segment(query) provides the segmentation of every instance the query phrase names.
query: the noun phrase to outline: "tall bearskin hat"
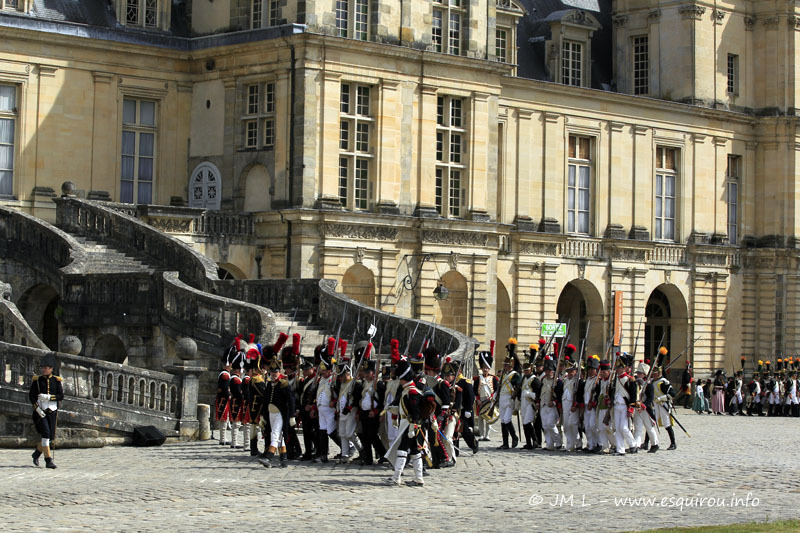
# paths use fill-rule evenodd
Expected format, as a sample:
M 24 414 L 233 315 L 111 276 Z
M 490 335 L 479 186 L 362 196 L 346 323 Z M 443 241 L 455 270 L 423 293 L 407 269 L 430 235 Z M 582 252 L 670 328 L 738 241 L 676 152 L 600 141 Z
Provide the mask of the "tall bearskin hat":
M 656 365 L 661 367 L 664 363 L 664 361 L 668 354 L 668 351 L 666 347 L 662 346 L 658 349 L 658 354 L 656 358 Z
M 441 369 L 442 363 L 440 352 L 434 347 L 432 346 L 425 349 L 423 353 L 424 355 L 424 362 L 425 370 L 433 370 L 437 371 Z
M 744 370 L 746 358 L 742 355 L 740 358 L 741 368 L 743 370 Z
M 762 371 L 763 361 L 759 359 L 757 362 L 757 368 L 756 372 L 760 373 Z
M 588 358 L 586 362 L 586 368 L 589 369 L 599 369 L 600 364 L 600 360 L 598 355 L 595 354 Z
M 771 363 L 768 359 L 764 364 L 767 372 L 770 372 L 770 369 Z
M 479 366 L 482 368 L 490 368 L 491 370 L 494 360 L 492 354 L 488 351 L 482 351 L 478 353 L 479 359 Z
M 41 358 L 39 366 L 42 367 L 49 367 L 55 369 L 57 365 L 56 357 L 54 353 L 50 352 Z
M 414 372 L 411 368 L 410 361 L 405 357 L 400 357 L 395 364 L 395 374 L 397 379 L 405 381 L 412 381 L 414 377 Z
M 556 369 L 556 363 L 554 359 L 550 356 L 545 354 L 544 359 L 544 370 L 547 371 L 555 371 Z
M 538 354 L 539 348 L 540 350 L 540 345 L 536 343 L 529 344 L 529 349 L 526 360 L 527 362 L 532 364 L 535 360 Z
M 777 364 L 776 369 L 778 372 L 782 371 L 783 365 L 783 360 L 782 358 L 778 358 L 777 360 Z
M 315 366 L 315 358 L 311 357 L 307 357 L 303 356 L 302 358 L 301 356 L 300 369 L 304 370 L 312 368 Z
M 231 359 L 229 363 L 234 371 L 237 370 L 244 370 L 246 364 L 246 360 L 245 353 L 239 350 Z
M 292 345 L 284 347 L 281 352 L 281 358 L 284 368 L 289 369 L 296 368 L 300 361 L 300 349 L 301 337 L 299 333 L 294 333 Z
M 268 364 L 267 368 L 268 372 L 280 372 L 281 370 L 281 365 L 280 361 L 276 358 L 275 358 L 268 362 Z

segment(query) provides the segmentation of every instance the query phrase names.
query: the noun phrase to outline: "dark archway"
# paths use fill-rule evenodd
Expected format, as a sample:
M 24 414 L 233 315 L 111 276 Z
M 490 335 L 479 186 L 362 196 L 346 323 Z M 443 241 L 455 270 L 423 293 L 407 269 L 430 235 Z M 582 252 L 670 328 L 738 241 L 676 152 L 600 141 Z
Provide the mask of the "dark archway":
M 127 364 L 128 356 L 123 342 L 118 336 L 111 334 L 104 334 L 95 343 L 92 353 L 92 357 L 96 359 L 123 364 Z
M 39 284 L 28 289 L 18 300 L 17 306 L 25 319 L 39 338 L 52 350 L 58 350 L 59 332 L 60 298 L 56 290 L 51 285 Z
M 569 323 L 569 330 L 567 339 L 561 339 L 565 343 L 573 343 L 579 350 L 588 330 L 589 335 L 586 344 L 584 358 L 600 352 L 604 343 L 604 335 L 605 331 L 602 299 L 598 290 L 589 281 L 576 279 L 566 284 L 559 297 L 556 309 L 559 322 Z
M 676 286 L 672 285 L 662 284 L 652 291 L 645 307 L 644 356 L 652 362 L 656 360 L 656 355 L 661 345 L 667 348 L 668 354 L 663 364 L 667 364 L 684 350 L 687 344 L 688 322 L 688 311 L 685 300 Z M 670 370 L 670 374 L 674 376 L 685 368 L 687 361 L 686 357 L 682 357 Z

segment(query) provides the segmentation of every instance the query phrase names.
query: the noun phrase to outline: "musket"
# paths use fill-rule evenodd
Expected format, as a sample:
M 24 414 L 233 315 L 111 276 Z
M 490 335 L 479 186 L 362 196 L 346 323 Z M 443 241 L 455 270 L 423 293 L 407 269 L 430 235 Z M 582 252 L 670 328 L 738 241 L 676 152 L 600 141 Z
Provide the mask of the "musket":
M 694 339 L 690 345 L 686 347 L 683 351 L 679 353 L 677 357 L 670 362 L 670 364 L 665 367 L 662 372 L 662 376 L 672 365 L 674 365 L 677 360 L 693 346 L 696 342 L 702 338 L 702 335 Z
M 341 330 L 344 320 L 347 307 L 347 302 L 345 302 L 345 304 L 343 308 L 342 317 L 337 330 L 336 341 L 336 343 L 334 347 L 334 354 L 337 349 L 338 349 L 341 331 Z
M 422 342 L 418 351 L 418 353 L 422 351 L 425 346 L 425 341 L 427 340 L 433 329 L 435 321 L 435 320 L 436 319 L 432 320 L 424 337 L 423 338 Z
M 581 363 L 583 359 L 586 343 L 590 332 L 591 320 L 587 321 L 587 328 L 585 336 L 582 341 L 580 350 L 579 354 L 578 365 L 578 378 L 575 384 L 575 389 L 573 392 L 573 399 L 577 393 L 578 385 L 580 380 L 581 368 Z M 588 376 L 588 370 L 587 373 Z
M 293 315 L 292 320 L 289 327 L 287 331 L 287 335 L 290 333 L 296 318 L 297 312 L 299 308 L 296 307 Z
M 351 345 L 353 350 L 355 350 L 355 346 L 357 334 L 358 330 L 360 326 L 360 307 L 357 315 L 357 319 L 353 334 Z M 350 370 L 353 377 L 355 377 L 355 372 L 357 372 L 360 367 L 361 361 L 359 361 L 358 366 L 354 368 L 352 366 L 352 360 L 351 362 L 351 366 Z M 362 357 L 363 359 L 363 352 Z
M 692 437 L 691 436 L 688 432 L 675 416 L 674 413 L 674 406 L 672 406 L 672 407 L 669 414 L 671 420 L 675 422 L 684 432 L 690 438 Z
M 411 355 L 410 354 L 409 350 L 411 342 L 416 333 L 420 323 L 420 321 L 416 321 L 416 325 L 413 331 L 410 335 L 406 344 L 405 348 L 407 355 Z
M 659 354 L 657 352 L 656 357 L 656 361 L 653 361 L 650 367 L 645 380 L 645 385 L 650 379 L 653 371 L 658 361 L 657 359 Z M 661 341 L 663 344 L 663 340 L 666 333 L 666 329 L 663 334 L 662 337 Z M 661 343 L 659 343 L 659 350 L 661 346 Z
M 638 345 L 638 340 L 641 328 L 643 317 L 640 317 L 639 325 L 637 327 L 637 333 L 636 335 L 634 344 L 633 353 L 634 359 L 636 356 Z

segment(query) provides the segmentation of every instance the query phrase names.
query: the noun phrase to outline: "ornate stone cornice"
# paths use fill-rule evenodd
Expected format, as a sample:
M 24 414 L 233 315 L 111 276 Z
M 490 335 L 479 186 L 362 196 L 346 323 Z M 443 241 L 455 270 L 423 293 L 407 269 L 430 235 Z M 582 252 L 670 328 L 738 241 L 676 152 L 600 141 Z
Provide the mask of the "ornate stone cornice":
M 705 7 L 694 4 L 690 4 L 679 7 L 679 12 L 683 19 L 701 20 L 702 17 L 706 10 Z
M 394 227 L 374 226 L 367 226 L 359 224 L 346 224 L 324 223 L 319 225 L 319 230 L 322 236 L 326 237 L 371 240 L 395 240 L 398 233 L 398 229 Z
M 756 21 L 755 17 L 749 16 L 745 16 L 744 19 L 745 30 L 748 31 L 752 31 L 754 27 Z
M 615 15 L 612 17 L 612 21 L 615 27 L 624 27 L 626 23 L 627 23 L 629 19 L 629 15 Z
M 560 256 L 561 252 L 558 243 L 527 242 L 522 242 L 520 245 L 520 253 L 527 255 Z
M 426 243 L 447 244 L 453 245 L 474 246 L 483 247 L 487 246 L 490 237 L 484 233 L 463 232 L 440 230 L 423 230 L 422 235 L 422 242 Z
M 764 19 L 763 21 L 764 27 L 765 25 L 768 30 L 778 29 L 777 28 L 779 22 L 779 18 L 777 17 L 769 17 L 771 18 Z
M 724 18 L 727 14 L 728 13 L 719 9 L 714 9 L 712 12 L 712 19 L 715 23 L 716 24 L 721 25 L 723 22 Z

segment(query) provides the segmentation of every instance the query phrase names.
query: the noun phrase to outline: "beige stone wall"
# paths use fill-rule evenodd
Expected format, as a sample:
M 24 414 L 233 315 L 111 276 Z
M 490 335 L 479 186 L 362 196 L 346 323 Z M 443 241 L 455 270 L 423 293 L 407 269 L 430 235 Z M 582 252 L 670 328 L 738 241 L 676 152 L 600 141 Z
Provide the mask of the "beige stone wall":
M 191 27 L 193 32 L 200 35 L 212 33 L 229 28 L 230 26 L 231 4 L 231 0 L 193 0 L 192 7 Z

